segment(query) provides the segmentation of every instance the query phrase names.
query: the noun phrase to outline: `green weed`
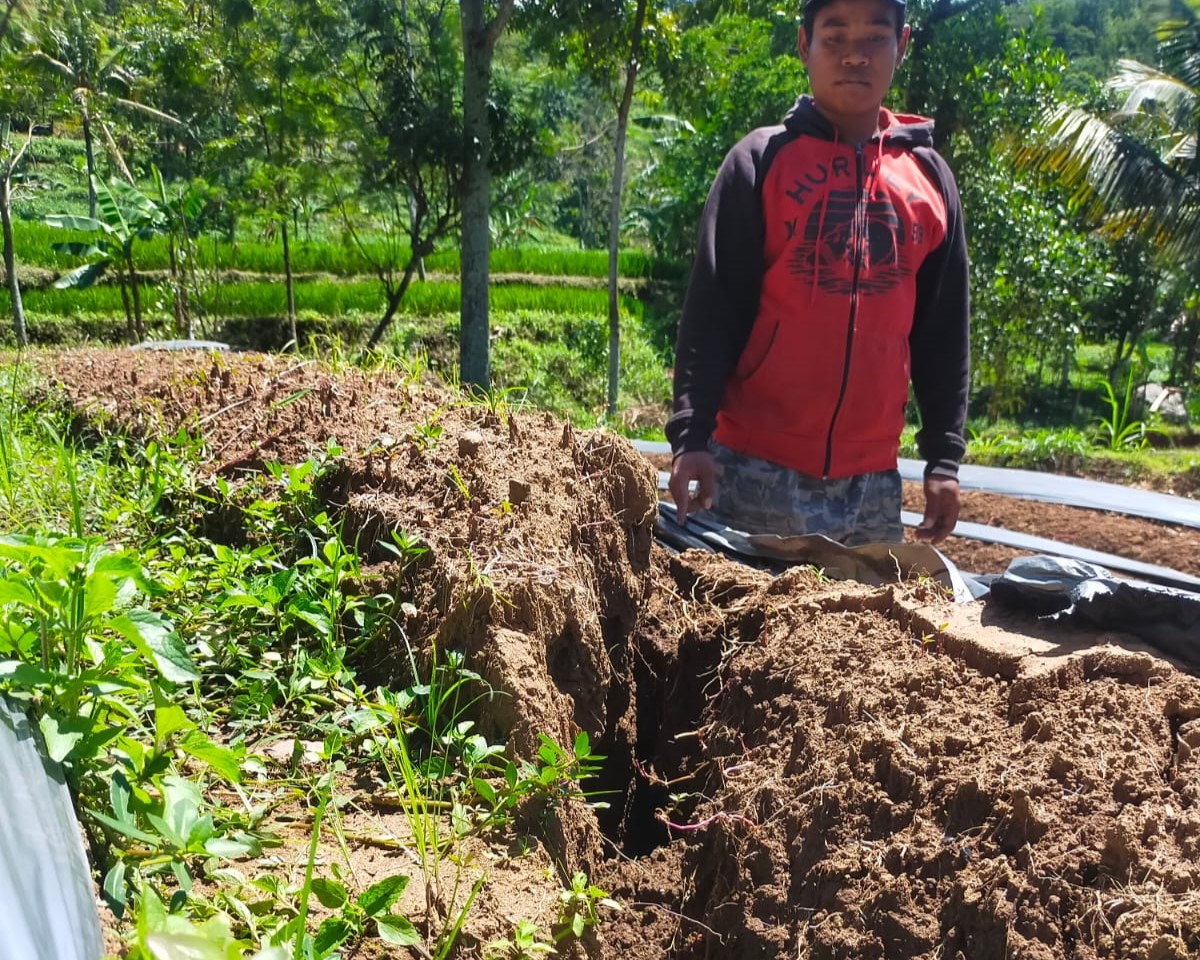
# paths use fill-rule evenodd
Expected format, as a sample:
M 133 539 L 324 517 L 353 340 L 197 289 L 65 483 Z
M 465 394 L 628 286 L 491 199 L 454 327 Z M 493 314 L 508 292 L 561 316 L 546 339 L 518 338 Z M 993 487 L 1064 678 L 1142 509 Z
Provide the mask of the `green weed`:
M 335 913 L 322 921 L 314 938 L 312 958 L 319 960 L 328 957 L 347 941 L 363 939 L 372 928 L 376 937 L 388 945 L 402 947 L 416 946 L 423 940 L 407 917 L 389 911 L 406 887 L 410 879 L 403 875 L 393 875 L 380 880 L 353 899 L 342 881 L 336 878 L 315 878 L 309 886 L 323 907 Z
M 578 939 L 589 929 L 600 923 L 599 907 L 616 911 L 621 909 L 620 905 L 609 897 L 608 893 L 589 882 L 585 872 L 575 872 L 572 877 L 570 886 L 560 892 L 560 904 L 559 929 L 555 936 L 556 942 L 570 935 Z
M 282 946 L 271 946 L 255 951 L 252 945 L 234 936 L 227 917 L 217 915 L 200 923 L 180 913 L 169 912 L 152 887 L 146 885 L 139 892 L 135 940 L 126 956 L 127 960 L 286 960 L 287 954 Z
M 1148 446 L 1150 434 L 1161 433 L 1142 420 L 1132 417 L 1132 397 L 1134 374 L 1132 367 L 1127 374 L 1123 396 L 1118 399 L 1109 381 L 1102 381 L 1101 386 L 1104 392 L 1103 400 L 1108 409 L 1108 415 L 1098 419 L 1097 444 L 1111 450 L 1127 448 L 1140 448 Z
M 491 942 L 487 945 L 486 960 L 531 960 L 557 952 L 551 944 L 540 939 L 537 924 L 527 920 L 518 920 L 515 925 L 512 937 Z
M 186 648 L 170 621 L 135 601 L 163 593 L 132 552 L 111 550 L 100 538 L 12 535 L 0 538 L 0 666 L 0 688 L 30 703 L 50 758 L 63 764 L 88 826 L 106 836 L 113 847 L 103 890 L 117 909 L 124 903 L 128 847 L 137 846 L 136 869 L 143 873 L 169 868 L 182 888 L 189 886 L 188 857 L 244 855 L 257 843 L 239 822 L 217 823 L 206 813 L 196 786 L 174 774 L 174 754 L 181 752 L 230 783 L 239 780 L 242 751 L 214 743 L 171 697 L 178 687 L 201 679 Z

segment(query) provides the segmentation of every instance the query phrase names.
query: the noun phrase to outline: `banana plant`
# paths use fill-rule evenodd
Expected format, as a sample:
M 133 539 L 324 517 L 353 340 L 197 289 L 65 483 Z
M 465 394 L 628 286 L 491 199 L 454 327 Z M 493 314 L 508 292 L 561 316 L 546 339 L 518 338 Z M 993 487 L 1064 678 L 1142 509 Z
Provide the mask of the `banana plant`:
M 56 252 L 87 258 L 87 262 L 60 277 L 53 286 L 62 289 L 86 289 L 110 271 L 115 274 L 120 287 L 129 337 L 132 343 L 145 339 L 145 326 L 142 313 L 139 282 L 133 256 L 134 242 L 163 234 L 168 228 L 168 218 L 162 207 L 137 189 L 121 181 L 115 181 L 109 186 L 93 179 L 92 183 L 97 197 L 97 218 L 71 214 L 55 214 L 46 216 L 43 221 L 50 226 L 94 235 L 95 239 L 69 241 L 50 245 Z
M 1197 159 L 1197 140 L 1200 129 L 1200 0 L 1183 0 L 1180 18 L 1158 26 L 1161 68 L 1121 59 L 1118 71 L 1108 82 L 1108 90 L 1123 101 L 1120 110 L 1108 117 L 1098 117 L 1071 103 L 1063 103 L 1046 113 L 1040 130 L 1017 151 L 1017 163 L 1049 172 L 1075 191 L 1072 200 L 1081 210 L 1098 218 L 1102 232 L 1115 237 L 1139 231 L 1176 263 L 1194 268 L 1200 244 L 1200 163 Z

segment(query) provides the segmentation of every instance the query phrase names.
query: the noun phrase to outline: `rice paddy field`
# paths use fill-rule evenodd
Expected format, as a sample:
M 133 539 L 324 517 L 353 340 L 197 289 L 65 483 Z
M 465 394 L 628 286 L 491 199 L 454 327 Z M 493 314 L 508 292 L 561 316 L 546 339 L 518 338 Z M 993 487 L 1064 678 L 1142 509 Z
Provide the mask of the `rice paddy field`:
M 492 250 L 489 324 L 495 386 L 513 399 L 563 416 L 580 425 L 593 425 L 605 417 L 608 356 L 607 253 L 559 243 Z M 176 287 L 184 288 L 195 337 L 226 343 L 235 349 L 280 350 L 291 340 L 282 238 L 266 224 L 246 221 L 233 233 L 197 232 L 185 249 L 176 249 L 176 281 L 171 279 L 171 251 L 164 236 L 134 240 L 132 252 L 147 340 L 173 339 L 181 335 L 175 309 Z M 61 289 L 61 279 L 96 255 L 63 251 L 64 242 L 90 243 L 95 235 L 50 224 L 54 214 L 85 215 L 88 199 L 70 168 L 76 143 L 39 137 L 32 166 L 43 189 L 14 203 L 14 245 L 29 342 L 55 347 L 127 343 L 126 295 L 111 266 L 88 289 Z M 332 214 L 320 219 L 293 223 L 290 257 L 298 347 L 317 354 L 347 357 L 356 354 L 386 309 L 387 288 L 382 276 L 398 281 L 410 252 L 384 233 L 354 237 Z M 641 421 L 659 421 L 669 397 L 668 358 L 672 345 L 671 300 L 682 276 L 682 267 L 631 249 L 619 259 L 622 362 L 620 408 L 629 412 L 618 426 L 637 433 Z M 422 275 L 408 288 L 380 349 L 407 362 L 415 360 L 454 380 L 458 362 L 459 256 L 449 241 L 422 263 Z M 0 332 L 0 345 L 14 345 L 14 332 L 7 323 Z M 12 315 L 8 289 L 0 291 L 0 313 Z

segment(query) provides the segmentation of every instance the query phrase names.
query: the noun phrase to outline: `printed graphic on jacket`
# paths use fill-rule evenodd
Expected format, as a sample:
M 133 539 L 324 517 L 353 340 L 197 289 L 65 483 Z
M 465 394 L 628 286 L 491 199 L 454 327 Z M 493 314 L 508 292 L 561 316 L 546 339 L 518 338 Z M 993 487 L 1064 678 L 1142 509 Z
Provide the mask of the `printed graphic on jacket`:
M 788 269 L 793 276 L 808 278 L 814 275 L 819 289 L 826 293 L 843 295 L 850 294 L 854 278 L 856 195 L 854 190 L 832 190 L 809 213 L 801 236 L 793 240 L 793 247 L 788 256 Z M 858 280 L 859 291 L 868 295 L 882 294 L 910 278 L 912 271 L 901 251 L 905 241 L 900 217 L 887 194 L 869 200 L 865 205 L 864 216 L 865 241 Z

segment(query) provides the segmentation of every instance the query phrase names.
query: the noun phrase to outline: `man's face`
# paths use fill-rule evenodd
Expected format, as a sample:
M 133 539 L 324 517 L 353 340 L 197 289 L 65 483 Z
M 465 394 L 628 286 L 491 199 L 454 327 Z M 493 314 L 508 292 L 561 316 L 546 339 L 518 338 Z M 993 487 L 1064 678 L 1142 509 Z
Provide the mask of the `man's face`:
M 898 10 L 887 0 L 835 0 L 816 12 L 810 38 L 801 27 L 799 34 L 799 56 L 807 68 L 814 98 L 821 111 L 837 126 L 869 119 L 873 122 L 905 50 L 909 33 L 907 25 L 897 36 Z

